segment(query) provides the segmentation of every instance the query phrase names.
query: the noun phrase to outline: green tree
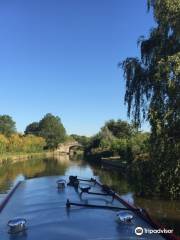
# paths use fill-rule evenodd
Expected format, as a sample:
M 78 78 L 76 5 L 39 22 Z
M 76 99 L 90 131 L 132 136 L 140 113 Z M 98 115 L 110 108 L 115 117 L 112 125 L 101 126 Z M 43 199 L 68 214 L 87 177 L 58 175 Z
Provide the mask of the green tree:
M 12 134 L 16 132 L 15 122 L 13 121 L 12 117 L 11 117 L 8 115 L 0 115 L 0 133 L 6 136 L 10 136 Z
M 133 132 L 134 128 L 134 126 L 130 124 L 126 121 L 123 121 L 119 119 L 120 120 L 114 121 L 116 120 L 109 120 L 109 121 L 105 123 L 105 127 L 107 127 L 115 137 L 120 138 L 126 137 L 130 137 Z
M 140 126 L 142 119 L 149 120 L 151 127 L 151 148 L 150 152 L 152 161 L 151 166 L 151 177 L 155 175 L 154 183 L 150 186 L 156 191 L 176 198 L 180 192 L 179 180 L 180 172 L 180 162 L 179 164 L 180 149 L 180 65 L 180 0 L 148 0 L 148 7 L 153 9 L 155 22 L 157 26 L 151 30 L 148 38 L 141 37 L 139 41 L 141 52 L 141 59 L 133 58 L 127 58 L 122 64 L 124 71 L 124 76 L 126 80 L 126 86 L 125 101 L 128 106 L 128 115 L 133 117 L 134 121 Z
M 104 149 L 110 149 L 111 145 L 111 143 L 114 139 L 115 138 L 111 130 L 110 131 L 106 124 L 105 123 L 105 126 L 101 128 L 100 135 L 100 147 Z
M 39 123 L 38 122 L 34 122 L 30 124 L 26 127 L 25 132 L 25 134 L 28 134 L 39 135 Z
M 91 138 L 86 136 L 82 136 L 75 134 L 70 135 L 72 138 L 81 144 L 85 147 L 89 144 Z
M 138 132 L 129 139 L 129 143 L 131 150 L 132 156 L 133 154 L 133 159 L 137 160 L 138 159 L 142 159 L 143 157 L 143 160 L 147 159 L 149 156 L 149 136 L 150 134 L 146 132 Z
M 65 140 L 66 132 L 64 127 L 62 123 L 61 124 L 61 120 L 58 116 L 54 116 L 48 112 L 39 123 L 39 136 L 45 138 L 47 144 L 47 148 L 51 148 L 53 149 L 57 147 L 59 143 L 63 142 Z

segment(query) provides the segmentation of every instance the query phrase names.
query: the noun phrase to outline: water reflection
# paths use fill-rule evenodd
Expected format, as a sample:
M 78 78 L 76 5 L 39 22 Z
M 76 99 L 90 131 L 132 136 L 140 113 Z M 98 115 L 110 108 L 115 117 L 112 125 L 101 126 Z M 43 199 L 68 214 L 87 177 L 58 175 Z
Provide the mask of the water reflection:
M 168 226 L 169 228 L 174 229 L 176 233 L 180 234 L 180 202 L 176 201 L 168 201 L 157 199 L 147 199 L 135 197 L 133 193 L 134 191 L 133 186 L 128 183 L 124 178 L 124 177 L 117 173 L 103 170 L 96 166 L 90 166 L 87 162 L 80 159 L 70 160 L 68 154 L 63 156 L 55 156 L 53 159 L 51 158 L 42 159 L 42 158 L 19 162 L 12 164 L 6 164 L 0 167 L 0 201 L 3 199 L 9 190 L 18 180 L 23 179 L 34 178 L 42 176 L 61 175 L 75 175 L 86 178 L 89 178 L 95 175 L 99 177 L 101 182 L 108 185 L 113 189 L 119 193 L 127 201 L 137 206 L 147 209 L 151 216 Z
M 13 164 L 7 163 L 1 166 L 0 169 L 0 193 L 6 193 L 12 186 L 16 182 L 21 179 L 22 179 L 34 178 L 42 176 L 61 175 L 68 175 L 73 174 L 90 177 L 93 176 L 93 172 L 91 168 L 81 160 L 71 161 L 70 160 L 68 155 L 64 155 L 60 156 L 56 156 L 52 159 L 53 158 L 44 158 L 46 159 L 39 158 L 26 161 L 18 162 Z
M 168 226 L 168 228 L 173 229 L 177 232 L 175 233 L 180 235 L 180 203 L 179 201 L 175 201 L 158 199 L 148 199 L 136 197 L 134 197 L 134 200 L 137 205 L 140 206 L 148 211 L 155 220 L 156 218 L 158 222 L 160 222 L 166 226 Z
M 180 202 L 178 201 L 172 200 L 174 201 L 169 200 L 152 198 L 144 198 L 138 197 L 134 194 L 136 187 L 135 187 L 131 185 L 125 180 L 123 176 L 116 172 L 106 171 L 105 171 L 101 169 L 96 169 L 95 171 L 97 175 L 99 175 L 101 180 L 106 184 L 110 186 L 116 191 L 121 194 L 121 197 L 130 203 L 138 207 L 146 209 L 150 214 L 152 218 L 163 224 L 165 226 L 170 229 L 174 229 L 175 232 L 179 237 L 180 233 Z

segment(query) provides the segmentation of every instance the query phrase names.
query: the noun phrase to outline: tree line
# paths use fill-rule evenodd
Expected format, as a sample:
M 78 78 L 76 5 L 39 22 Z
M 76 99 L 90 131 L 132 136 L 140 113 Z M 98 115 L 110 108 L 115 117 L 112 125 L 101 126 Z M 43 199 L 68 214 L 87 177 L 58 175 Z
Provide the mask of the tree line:
M 119 119 L 120 120 L 114 121 L 116 120 L 111 120 L 107 121 L 97 134 L 91 137 L 72 135 L 75 139 L 81 143 L 85 148 L 85 155 L 88 156 L 88 155 L 98 159 L 102 157 L 116 156 L 120 156 L 123 161 L 130 163 L 134 160 L 145 159 L 149 158 L 149 132 L 143 132 L 139 131 L 135 125 Z
M 148 37 L 141 37 L 138 41 L 140 48 L 140 58 L 131 57 L 127 58 L 120 64 L 124 71 L 124 76 L 126 83 L 125 102 L 128 107 L 128 114 L 139 127 L 144 119 L 150 122 L 151 130 L 149 141 L 150 145 L 149 153 L 150 157 L 150 162 L 139 162 L 137 168 L 140 173 L 139 182 L 143 182 L 146 184 L 140 184 L 138 188 L 142 188 L 146 185 L 152 193 L 158 193 L 167 197 L 176 198 L 180 198 L 180 185 L 179 181 L 180 171 L 180 0 L 148 0 L 148 9 L 152 9 L 156 26 L 151 29 Z
M 39 122 L 33 122 L 27 126 L 24 133 L 18 133 L 16 129 L 16 124 L 10 115 L 0 115 L 0 154 L 8 153 L 29 152 L 40 152 L 46 149 L 55 149 L 59 143 L 65 141 L 66 137 L 66 131 L 62 123 L 61 124 L 61 120 L 58 116 L 54 116 L 48 112 Z

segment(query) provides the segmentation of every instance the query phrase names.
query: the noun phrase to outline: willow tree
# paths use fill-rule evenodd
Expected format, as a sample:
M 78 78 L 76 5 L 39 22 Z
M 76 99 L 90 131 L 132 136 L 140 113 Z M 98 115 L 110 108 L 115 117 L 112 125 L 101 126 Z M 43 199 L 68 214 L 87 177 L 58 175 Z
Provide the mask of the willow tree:
M 139 43 L 141 54 L 141 58 L 128 58 L 123 61 L 122 65 L 126 82 L 125 102 L 128 106 L 128 114 L 139 126 L 143 120 L 148 120 L 151 127 L 151 163 L 152 168 L 150 177 L 153 178 L 154 185 L 152 187 L 156 191 L 174 198 L 179 196 L 180 190 L 180 184 L 179 180 L 180 172 L 180 164 L 179 160 L 180 156 L 180 0 L 148 0 L 148 8 L 153 10 L 156 27 L 151 30 L 148 38 L 140 37 Z

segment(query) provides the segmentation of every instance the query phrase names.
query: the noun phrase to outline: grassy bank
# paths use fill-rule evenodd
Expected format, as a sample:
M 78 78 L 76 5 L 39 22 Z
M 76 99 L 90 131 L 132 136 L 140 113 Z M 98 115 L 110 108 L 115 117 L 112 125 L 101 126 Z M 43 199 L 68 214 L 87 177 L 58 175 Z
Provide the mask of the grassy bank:
M 5 162 L 16 162 L 30 159 L 36 157 L 48 157 L 53 156 L 54 152 L 52 151 L 43 151 L 39 152 L 25 153 L 24 152 L 14 153 L 5 153 L 0 155 L 0 164 L 3 164 Z

